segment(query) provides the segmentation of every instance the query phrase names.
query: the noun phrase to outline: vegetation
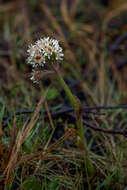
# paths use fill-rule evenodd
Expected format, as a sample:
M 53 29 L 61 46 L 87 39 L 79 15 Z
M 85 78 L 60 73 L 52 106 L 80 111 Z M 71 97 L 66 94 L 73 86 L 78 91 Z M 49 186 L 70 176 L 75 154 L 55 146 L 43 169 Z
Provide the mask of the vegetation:
M 127 2 L 123 0 L 112 0 L 108 3 L 96 0 L 62 0 L 50 1 L 34 0 L 6 1 L 0 0 L 0 17 L 1 27 L 0 36 L 2 40 L 0 42 L 0 154 L 0 189 L 9 190 L 17 189 L 26 190 L 94 190 L 126 190 L 127 186 L 127 170 L 126 166 L 127 162 L 127 88 L 126 84 L 127 78 L 126 72 L 127 68 L 127 49 L 126 45 L 127 39 Z M 53 66 L 54 73 L 48 72 L 40 77 L 39 83 L 34 83 L 30 80 L 32 67 L 27 60 L 28 56 L 27 51 L 30 44 L 44 37 L 50 37 L 59 41 L 60 47 L 63 47 L 64 58 L 59 64 L 59 70 Z

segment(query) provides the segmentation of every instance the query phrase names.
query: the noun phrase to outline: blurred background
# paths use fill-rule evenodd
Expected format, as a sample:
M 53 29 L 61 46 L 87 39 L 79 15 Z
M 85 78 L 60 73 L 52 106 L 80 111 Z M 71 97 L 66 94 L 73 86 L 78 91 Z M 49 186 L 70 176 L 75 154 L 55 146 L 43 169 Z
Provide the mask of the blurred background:
M 66 82 L 69 86 L 71 90 L 81 101 L 84 106 L 117 106 L 127 104 L 127 4 L 127 0 L 0 0 L 0 152 L 1 168 L 0 173 L 3 177 L 4 170 L 8 163 L 12 166 L 8 169 L 7 178 L 0 177 L 0 189 L 4 189 L 4 181 L 8 186 L 12 183 L 11 189 L 29 189 L 35 190 L 38 183 L 38 189 L 49 189 L 53 190 L 60 189 L 65 190 L 70 189 L 77 190 L 89 187 L 93 189 L 99 190 L 103 189 L 107 190 L 123 190 L 127 185 L 127 149 L 126 131 L 127 123 L 127 111 L 122 109 L 110 110 L 104 110 L 104 114 L 95 109 L 96 113 L 89 115 L 84 111 L 83 119 L 95 127 L 88 129 L 88 125 L 84 125 L 84 129 L 92 162 L 95 168 L 94 176 L 87 181 L 86 171 L 84 167 L 84 157 L 81 150 L 78 149 L 73 142 L 75 138 L 72 133 L 72 140 L 68 140 L 61 144 L 59 140 L 66 132 L 69 127 L 73 128 L 75 124 L 74 114 L 69 112 L 65 113 L 66 107 L 68 110 L 69 102 L 57 81 L 51 76 L 42 78 L 39 84 L 33 84 L 30 79 L 31 75 L 31 67 L 27 62 L 27 52 L 28 46 L 37 40 L 44 37 L 51 37 L 57 39 L 63 48 L 64 55 L 64 60 L 61 64 L 61 72 Z M 26 121 L 31 120 L 31 115 L 26 114 L 32 113 L 44 92 L 50 86 L 44 105 L 43 114 L 37 115 L 38 121 L 33 125 L 27 133 L 24 132 Z M 54 151 L 49 151 L 46 158 L 35 160 L 34 156 L 39 155 L 55 142 L 59 142 Z M 99 132 L 103 130 L 124 130 L 124 133 L 119 133 L 119 135 L 109 134 L 105 132 Z M 62 114 L 54 115 L 54 109 L 61 108 Z M 25 141 L 22 137 L 18 142 L 18 138 L 27 134 Z M 49 110 L 53 108 L 51 115 Z M 31 182 L 31 176 L 35 178 Z M 100 127 L 98 131 L 94 129 Z M 29 155 L 33 156 L 29 159 Z
M 16 1 L 0 0 L 0 26 L 1 24 L 0 37 L 0 103 L 5 102 L 8 109 L 15 108 L 32 107 L 40 97 L 41 92 L 43 88 L 50 84 L 54 86 L 55 81 L 49 79 L 45 79 L 41 81 L 40 85 L 33 85 L 29 78 L 30 78 L 31 67 L 27 63 L 27 50 L 29 45 L 39 38 L 46 36 L 50 36 L 59 40 L 62 47 L 63 47 L 65 56 L 64 63 L 60 64 L 64 77 L 72 87 L 73 92 L 76 92 L 81 97 L 85 104 L 89 105 L 126 104 L 127 82 L 127 52 L 127 3 L 123 0 L 74 0 L 49 0 L 45 1 L 41 0 L 18 0 Z M 59 95 L 60 102 L 64 100 Z

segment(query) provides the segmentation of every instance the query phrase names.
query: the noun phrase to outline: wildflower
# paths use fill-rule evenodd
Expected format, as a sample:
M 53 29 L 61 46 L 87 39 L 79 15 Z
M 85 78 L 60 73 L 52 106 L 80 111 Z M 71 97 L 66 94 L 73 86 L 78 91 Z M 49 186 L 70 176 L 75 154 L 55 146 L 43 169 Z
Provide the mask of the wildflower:
M 55 63 L 56 61 L 63 60 L 64 53 L 63 55 L 62 50 L 62 48 L 60 46 L 58 41 L 54 39 L 47 37 L 48 38 L 43 38 L 39 40 L 36 41 L 34 45 L 30 45 L 27 51 L 29 56 L 28 59 L 28 63 L 32 65 L 33 67 L 37 67 L 39 66 L 43 67 L 47 62 L 50 63 Z

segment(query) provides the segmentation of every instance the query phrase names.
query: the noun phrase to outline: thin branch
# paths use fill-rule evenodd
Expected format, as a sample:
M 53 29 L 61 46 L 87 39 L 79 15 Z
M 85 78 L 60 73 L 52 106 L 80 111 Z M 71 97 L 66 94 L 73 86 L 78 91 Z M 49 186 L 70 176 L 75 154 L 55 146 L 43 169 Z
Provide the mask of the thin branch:
M 104 109 L 102 110 L 109 109 L 127 109 L 127 105 L 120 105 L 118 106 L 97 106 L 83 107 L 83 113 L 85 114 L 89 114 L 104 115 L 104 113 L 97 112 L 91 111 L 94 110 L 100 110 Z M 26 114 L 30 114 L 34 112 L 34 110 L 22 110 L 20 111 L 18 110 L 13 113 L 15 114 L 10 115 L 10 113 L 8 117 L 6 116 L 3 117 L 3 122 L 2 126 L 5 127 L 7 126 L 8 122 L 10 122 L 11 118 L 15 116 L 16 115 Z M 52 116 L 57 116 L 61 115 L 65 113 L 68 113 L 73 112 L 73 108 L 71 107 L 63 106 L 59 109 L 61 110 L 55 111 L 54 112 L 55 108 L 49 109 L 51 113 Z M 48 117 L 45 110 L 43 110 L 39 113 L 44 114 L 45 119 L 46 118 Z
M 99 127 L 98 127 L 87 122 L 83 120 L 83 122 L 86 126 L 87 127 L 88 127 L 96 131 L 102 132 L 105 133 L 119 135 L 124 135 L 122 136 L 127 137 L 127 129 L 121 130 L 111 130 L 113 129 L 109 130 L 111 129 L 106 129 Z

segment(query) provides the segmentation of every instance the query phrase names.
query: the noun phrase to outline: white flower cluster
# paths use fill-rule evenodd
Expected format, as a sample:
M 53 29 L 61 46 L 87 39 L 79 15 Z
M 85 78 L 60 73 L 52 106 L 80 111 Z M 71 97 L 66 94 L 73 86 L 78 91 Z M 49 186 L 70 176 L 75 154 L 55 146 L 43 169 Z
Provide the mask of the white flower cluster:
M 47 37 L 41 39 L 36 41 L 34 45 L 30 45 L 27 51 L 29 56 L 28 57 L 28 63 L 32 65 L 33 67 L 44 66 L 44 65 L 46 62 L 50 63 L 54 63 L 56 61 L 63 60 L 63 57 L 64 55 L 62 51 L 63 51 L 59 44 L 59 42 L 57 40 Z

